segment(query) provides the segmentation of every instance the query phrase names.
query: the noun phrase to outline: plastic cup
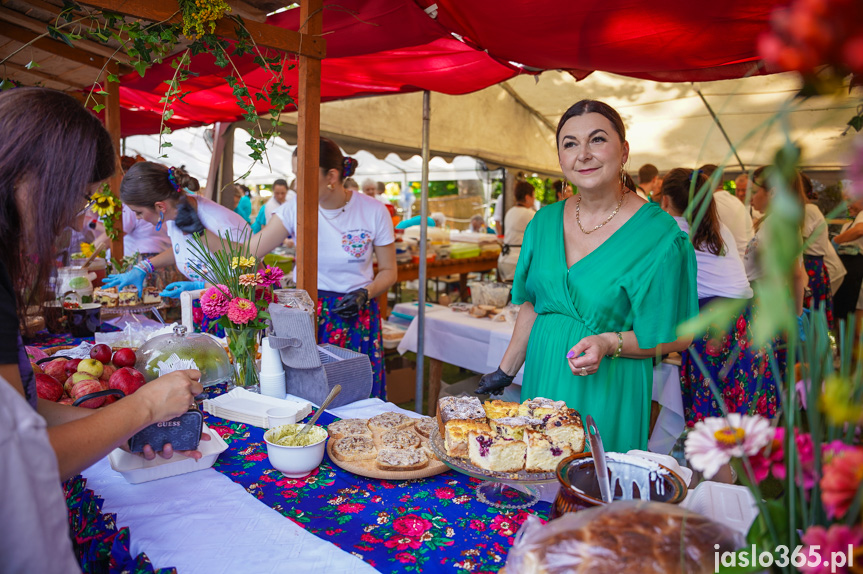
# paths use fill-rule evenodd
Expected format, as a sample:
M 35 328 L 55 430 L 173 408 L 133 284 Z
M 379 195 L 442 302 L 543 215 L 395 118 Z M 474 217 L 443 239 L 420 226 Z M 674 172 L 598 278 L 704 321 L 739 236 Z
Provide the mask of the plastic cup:
M 268 410 L 267 412 L 269 428 L 272 428 L 289 424 L 295 424 L 298 412 L 297 408 L 289 407 L 276 407 Z
M 264 337 L 261 346 L 261 375 L 268 374 L 283 374 L 284 369 L 279 351 L 271 347 L 269 343 L 269 337 Z
M 274 398 L 284 399 L 286 395 L 286 384 L 284 372 L 272 374 L 259 374 L 260 393 L 265 396 L 276 397 Z

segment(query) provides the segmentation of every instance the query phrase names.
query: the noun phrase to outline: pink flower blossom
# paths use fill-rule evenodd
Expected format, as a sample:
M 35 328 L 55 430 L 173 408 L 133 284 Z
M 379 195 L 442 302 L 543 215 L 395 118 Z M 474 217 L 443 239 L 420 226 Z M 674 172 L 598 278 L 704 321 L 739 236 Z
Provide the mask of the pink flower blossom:
M 785 440 L 785 427 L 777 427 L 774 432 L 774 437 L 770 444 L 761 451 L 749 459 L 753 469 L 755 480 L 760 483 L 770 474 L 780 480 L 785 480 L 787 475 L 784 450 Z M 814 466 L 814 449 L 811 437 L 808 433 L 801 433 L 795 428 L 795 435 L 796 457 L 794 463 L 796 469 L 795 474 L 799 473 L 802 465 L 802 485 L 807 489 L 811 489 L 816 481 Z M 799 486 L 801 481 L 799 474 L 795 479 Z
M 820 483 L 822 491 L 822 501 L 829 518 L 842 517 L 847 513 L 855 497 L 863 475 L 863 448 L 854 448 L 840 454 L 832 456 L 830 462 L 825 465 Z
M 201 307 L 202 311 L 208 318 L 215 319 L 219 318 L 225 314 L 228 310 L 230 293 L 227 286 L 221 284 L 209 288 L 203 293 L 200 299 Z
M 416 562 L 416 558 L 412 555 L 406 552 L 400 552 L 395 555 L 395 557 L 400 563 L 407 564 L 412 564 Z
M 451 499 L 455 497 L 455 492 L 452 488 L 446 487 L 442 487 L 435 490 L 435 497 L 442 499 Z
M 360 503 L 347 503 L 338 506 L 337 508 L 339 512 L 348 514 L 353 513 L 359 512 L 365 508 L 365 505 Z
M 401 551 L 409 548 L 416 549 L 420 548 L 422 544 L 421 542 L 413 538 L 405 536 L 395 535 L 388 540 L 383 544 L 388 548 L 396 548 Z
M 267 266 L 258 273 L 261 279 L 261 285 L 266 286 L 271 286 L 280 284 L 281 281 L 284 276 L 284 273 L 279 267 Z
M 863 540 L 863 533 L 859 526 L 851 527 L 839 524 L 832 524 L 827 531 L 821 526 L 811 526 L 801 538 L 806 546 L 803 550 L 804 555 L 809 556 L 809 547 L 817 546 L 821 556 L 829 556 L 834 553 L 847 555 L 849 546 L 854 547 L 859 546 Z M 837 569 L 831 569 L 830 562 L 819 562 L 813 566 L 805 565 L 800 567 L 801 572 L 808 574 L 826 574 L 830 572 L 846 573 L 850 571 L 843 568 Z
M 267 454 L 265 453 L 254 453 L 245 457 L 245 460 L 252 461 L 259 461 L 267 459 Z
M 472 519 L 469 524 L 470 529 L 479 532 L 486 531 L 486 524 L 479 520 Z
M 253 287 L 261 284 L 260 276 L 256 273 L 249 273 L 247 274 L 243 274 L 239 276 L 239 281 L 240 285 Z
M 392 527 L 399 533 L 407 536 L 418 537 L 427 531 L 432 528 L 432 523 L 429 521 L 413 514 L 409 514 L 395 520 Z
M 244 325 L 257 317 L 257 307 L 248 299 L 237 297 L 228 304 L 227 314 L 230 321 L 239 325 Z

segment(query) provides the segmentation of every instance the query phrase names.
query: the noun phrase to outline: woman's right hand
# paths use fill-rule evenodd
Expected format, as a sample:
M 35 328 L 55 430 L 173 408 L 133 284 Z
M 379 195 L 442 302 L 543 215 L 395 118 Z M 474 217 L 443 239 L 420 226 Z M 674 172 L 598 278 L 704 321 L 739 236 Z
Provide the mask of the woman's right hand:
M 119 290 L 126 286 L 133 285 L 138 289 L 139 298 L 143 290 L 143 282 L 147 275 L 145 271 L 138 267 L 133 267 L 132 269 L 124 273 L 107 276 L 103 281 L 103 287 L 115 287 Z
M 201 373 L 197 370 L 181 370 L 160 377 L 146 384 L 127 399 L 135 398 L 143 403 L 149 414 L 149 424 L 166 421 L 178 417 L 186 412 L 194 402 L 194 397 L 202 393 L 203 388 L 200 382 Z

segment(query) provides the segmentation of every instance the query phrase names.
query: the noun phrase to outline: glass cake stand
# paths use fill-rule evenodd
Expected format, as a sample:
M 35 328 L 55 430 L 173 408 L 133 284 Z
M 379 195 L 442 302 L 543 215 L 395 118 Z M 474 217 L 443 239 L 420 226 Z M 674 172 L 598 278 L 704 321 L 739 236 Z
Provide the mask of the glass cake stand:
M 102 306 L 102 315 L 111 317 L 120 316 L 127 314 L 143 314 L 151 312 L 160 323 L 165 324 L 164 320 L 158 310 L 164 309 L 168 306 L 163 302 L 158 303 L 142 304 L 131 306 L 120 306 L 112 307 Z
M 557 482 L 556 474 L 552 472 L 535 473 L 527 472 L 523 470 L 515 473 L 509 473 L 490 471 L 477 467 L 465 459 L 458 458 L 447 455 L 444 442 L 438 430 L 434 429 L 430 437 L 429 443 L 435 455 L 451 469 L 477 479 L 485 481 L 476 487 L 476 494 L 478 499 L 485 504 L 504 510 L 516 510 L 532 507 L 540 498 L 540 492 L 534 485 L 553 483 Z

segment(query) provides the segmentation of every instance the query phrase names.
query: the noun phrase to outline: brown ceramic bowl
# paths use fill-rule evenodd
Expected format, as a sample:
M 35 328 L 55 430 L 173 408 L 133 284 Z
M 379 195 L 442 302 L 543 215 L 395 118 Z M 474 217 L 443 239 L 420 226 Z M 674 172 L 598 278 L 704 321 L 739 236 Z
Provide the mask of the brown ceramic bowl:
M 554 519 L 565 513 L 605 505 L 601 498 L 592 455 L 590 451 L 572 456 L 560 462 L 556 472 L 560 488 L 549 518 Z M 650 482 L 650 501 L 678 504 L 686 497 L 687 489 L 682 479 L 674 472 L 663 465 L 658 465 L 667 472 L 657 480 Z M 607 463 L 610 472 L 623 471 L 627 466 L 630 473 L 643 473 L 645 480 L 650 472 L 648 468 L 622 461 L 616 461 L 609 459 Z M 613 500 L 623 500 L 623 491 L 618 483 L 613 494 Z M 637 487 L 633 487 L 633 498 L 644 498 Z

